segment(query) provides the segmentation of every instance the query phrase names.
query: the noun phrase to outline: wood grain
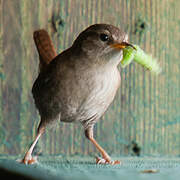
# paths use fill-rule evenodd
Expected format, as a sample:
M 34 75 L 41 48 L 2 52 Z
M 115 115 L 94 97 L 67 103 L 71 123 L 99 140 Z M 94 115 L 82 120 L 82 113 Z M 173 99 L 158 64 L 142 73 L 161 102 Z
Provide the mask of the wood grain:
M 0 0 L 0 111 L 0 153 L 15 154 L 23 153 L 32 140 L 35 135 L 39 117 L 34 105 L 31 93 L 31 87 L 38 73 L 38 55 L 33 40 L 33 32 L 38 29 L 43 28 L 49 32 L 54 43 L 58 53 L 69 47 L 80 32 L 89 25 L 96 23 L 108 23 L 113 24 L 125 30 L 129 35 L 130 41 L 141 46 L 147 52 L 157 58 L 162 67 L 163 71 L 160 76 L 155 76 L 146 71 L 138 65 L 133 63 L 125 69 L 120 68 L 122 80 L 121 86 L 118 92 L 115 100 L 107 112 L 98 123 L 95 130 L 96 138 L 100 143 L 110 154 L 123 155 L 131 154 L 132 150 L 126 148 L 132 141 L 136 141 L 141 148 L 143 154 L 180 155 L 180 114 L 179 110 L 180 104 L 180 80 L 179 76 L 180 70 L 179 55 L 180 39 L 179 35 L 180 27 L 180 12 L 178 8 L 180 4 L 178 0 L 173 1 L 167 0 L 150 1 L 142 0 L 90 0 L 40 0 L 34 1 L 30 0 L 26 1 L 20 0 Z M 92 154 L 96 152 L 93 146 L 85 139 L 82 127 L 76 124 L 65 124 L 61 123 L 55 130 L 48 130 L 40 141 L 44 153 L 53 154 Z M 145 23 L 145 27 L 141 28 L 142 23 Z

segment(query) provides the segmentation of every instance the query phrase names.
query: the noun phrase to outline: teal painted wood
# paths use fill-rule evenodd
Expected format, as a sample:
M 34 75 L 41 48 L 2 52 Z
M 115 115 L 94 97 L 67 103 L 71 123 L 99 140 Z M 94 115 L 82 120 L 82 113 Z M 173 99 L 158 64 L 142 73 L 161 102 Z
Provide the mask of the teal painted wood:
M 0 153 L 15 154 L 23 153 L 32 140 L 35 135 L 39 117 L 34 105 L 31 93 L 31 87 L 38 73 L 38 55 L 32 37 L 33 31 L 40 28 L 45 28 L 51 36 L 57 51 L 60 52 L 69 47 L 80 32 L 85 28 L 91 24 L 98 23 L 108 23 L 113 24 L 125 30 L 129 35 L 130 41 L 141 46 L 147 52 L 158 58 L 163 70 L 161 75 L 155 76 L 146 71 L 138 65 L 134 63 L 124 69 L 119 68 L 121 72 L 122 82 L 115 100 L 107 112 L 97 124 L 95 131 L 96 138 L 101 145 L 111 154 L 132 154 L 131 148 L 127 148 L 132 141 L 136 141 L 141 148 L 143 154 L 159 154 L 180 155 L 180 112 L 179 114 L 180 101 L 179 86 L 180 88 L 179 67 L 179 48 L 180 38 L 179 36 L 180 24 L 179 20 L 180 16 L 178 9 L 180 2 L 176 1 L 154 1 L 136 0 L 132 1 L 126 0 L 89 1 L 75 0 L 46 0 L 30 1 L 26 2 L 21 0 L 0 0 L 0 98 L 1 102 L 0 109 Z M 51 154 L 90 154 L 96 152 L 94 147 L 85 139 L 82 127 L 78 125 L 60 123 L 56 130 L 48 130 L 40 141 L 44 153 Z M 54 22 L 54 28 L 52 25 L 52 18 Z

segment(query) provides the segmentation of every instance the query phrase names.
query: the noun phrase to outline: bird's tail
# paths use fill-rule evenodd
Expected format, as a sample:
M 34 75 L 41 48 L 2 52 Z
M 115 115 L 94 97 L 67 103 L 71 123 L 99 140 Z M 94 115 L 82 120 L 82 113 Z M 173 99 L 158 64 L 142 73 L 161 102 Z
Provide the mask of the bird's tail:
M 43 29 L 42 29 L 35 31 L 33 35 L 34 41 L 39 54 L 40 65 L 39 63 L 40 72 L 45 69 L 48 64 L 57 56 L 57 54 L 53 45 L 52 41 L 49 36 L 47 31 Z

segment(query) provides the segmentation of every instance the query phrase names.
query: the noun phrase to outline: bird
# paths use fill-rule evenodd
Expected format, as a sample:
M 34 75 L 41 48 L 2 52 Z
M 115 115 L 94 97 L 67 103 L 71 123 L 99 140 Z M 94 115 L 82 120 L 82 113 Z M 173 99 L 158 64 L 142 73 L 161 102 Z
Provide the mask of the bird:
M 118 65 L 123 57 L 123 49 L 128 46 L 134 47 L 128 41 L 128 35 L 122 29 L 110 24 L 94 24 L 91 25 L 81 32 L 69 48 L 65 50 L 58 55 L 46 30 L 42 29 L 34 32 L 34 39 L 39 55 L 40 63 L 39 74 L 32 87 L 32 92 L 36 108 L 38 109 L 41 118 L 37 130 L 37 134 L 33 142 L 22 160 L 22 163 L 27 164 L 35 163 L 37 160 L 32 154 L 34 147 L 45 130 L 58 121 L 69 123 L 77 122 L 82 124 L 86 138 L 92 142 L 103 158 L 96 158 L 96 164 L 120 164 L 119 160 L 113 160 L 94 138 L 93 131 L 94 126 L 98 120 L 102 117 L 114 99 L 117 91 L 120 85 L 121 80 L 120 73 L 118 69 Z

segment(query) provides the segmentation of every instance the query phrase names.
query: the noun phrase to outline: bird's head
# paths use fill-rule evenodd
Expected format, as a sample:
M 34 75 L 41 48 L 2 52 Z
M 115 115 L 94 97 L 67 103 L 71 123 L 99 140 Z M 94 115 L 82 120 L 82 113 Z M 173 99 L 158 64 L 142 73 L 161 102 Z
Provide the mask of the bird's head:
M 92 25 L 86 29 L 81 33 L 79 35 L 75 41 L 74 40 L 73 48 L 78 49 L 77 53 L 82 54 L 93 61 L 97 63 L 104 63 L 102 64 L 108 63 L 118 65 L 121 60 L 122 60 L 123 52 L 122 50 L 127 46 L 131 46 L 134 47 L 132 45 L 128 43 L 128 35 L 124 32 L 118 28 L 112 25 L 104 24 L 94 24 L 96 25 Z

